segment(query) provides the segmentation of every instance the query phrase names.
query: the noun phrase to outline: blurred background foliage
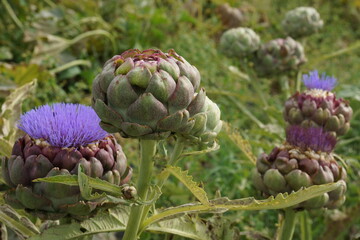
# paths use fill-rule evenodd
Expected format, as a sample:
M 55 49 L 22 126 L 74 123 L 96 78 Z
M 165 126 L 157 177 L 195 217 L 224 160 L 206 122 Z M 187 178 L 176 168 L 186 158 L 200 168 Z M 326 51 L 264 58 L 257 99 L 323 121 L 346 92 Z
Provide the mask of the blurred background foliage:
M 3 104 L 12 90 L 37 79 L 37 90 L 23 102 L 23 112 L 43 104 L 57 102 L 71 102 L 91 105 L 91 84 L 106 60 L 130 48 L 158 48 L 166 51 L 172 48 L 198 68 L 202 76 L 202 83 L 208 94 L 222 109 L 222 119 L 228 123 L 219 136 L 220 150 L 203 156 L 186 157 L 180 164 L 183 169 L 188 169 L 197 181 L 202 182 L 211 199 L 216 193 L 233 199 L 250 196 L 263 197 L 252 187 L 250 174 L 255 165 L 251 159 L 264 151 L 268 152 L 283 141 L 285 124 L 282 118 L 283 103 L 287 97 L 285 93 L 273 93 L 270 86 L 278 77 L 255 79 L 246 75 L 246 66 L 242 66 L 236 59 L 228 59 L 218 51 L 219 36 L 227 29 L 240 26 L 253 28 L 261 37 L 262 42 L 285 36 L 279 24 L 287 11 L 299 6 L 311 6 L 317 8 L 325 24 L 321 32 L 301 41 L 304 45 L 308 61 L 298 72 L 289 75 L 291 93 L 295 93 L 295 86 L 291 84 L 297 77 L 314 69 L 336 76 L 339 83 L 335 90 L 338 96 L 348 99 L 354 111 L 351 131 L 341 139 L 335 150 L 348 170 L 348 181 L 347 202 L 338 210 L 327 210 L 310 212 L 313 230 L 313 239 L 360 239 L 360 146 L 360 72 L 358 68 L 360 64 L 360 0 L 294 0 L 290 1 L 276 0 L 232 0 L 226 1 L 234 10 L 226 13 L 222 5 L 226 2 L 219 0 L 136 0 L 132 1 L 118 0 L 0 0 L 0 104 Z M 230 226 L 239 228 L 241 239 L 271 239 L 275 233 L 279 214 L 275 211 L 233 212 L 224 215 Z M 171 179 L 164 188 L 164 194 L 159 202 L 158 206 L 170 206 L 194 200 L 189 192 L 175 180 Z M 137 165 L 137 141 L 130 139 L 121 139 L 124 150 L 135 170 Z M 163 239 L 164 235 L 156 237 L 144 234 L 144 239 Z M 164 163 L 160 157 L 157 163 L 159 172 Z M 299 239 L 299 232 L 295 232 L 295 239 Z M 265 102 L 259 97 L 259 93 L 263 94 Z M 172 236 L 167 239 L 181 239 Z

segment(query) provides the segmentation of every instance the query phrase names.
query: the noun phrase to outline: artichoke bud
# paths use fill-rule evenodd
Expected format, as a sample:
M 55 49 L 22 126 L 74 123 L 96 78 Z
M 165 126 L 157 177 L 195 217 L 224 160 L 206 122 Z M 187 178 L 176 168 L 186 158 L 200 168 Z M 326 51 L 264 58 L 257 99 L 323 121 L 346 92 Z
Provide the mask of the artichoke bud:
M 314 127 L 316 126 L 324 128 L 326 131 L 331 132 L 337 136 L 343 135 L 350 129 L 350 122 L 352 115 L 352 109 L 345 100 L 336 98 L 335 94 L 330 91 L 336 86 L 336 78 L 327 76 L 324 73 L 320 75 L 316 70 L 303 75 L 303 81 L 308 90 L 301 93 L 296 93 L 286 101 L 284 111 L 284 119 L 291 125 L 299 125 L 309 127 Z
M 301 188 L 341 181 L 346 178 L 346 173 L 345 169 L 338 165 L 333 155 L 332 151 L 336 143 L 335 137 L 321 128 L 303 128 L 299 126 L 290 126 L 286 132 L 286 141 L 281 147 L 275 147 L 268 156 L 264 153 L 259 156 L 256 163 L 256 170 L 252 175 L 252 179 L 255 187 L 266 195 L 275 195 L 279 193 L 290 193 L 293 191 L 297 191 Z M 316 198 L 311 199 L 296 206 L 296 208 L 313 208 L 332 207 L 339 206 L 343 203 L 346 187 L 342 187 L 329 193 Z
M 101 129 L 99 125 L 100 120 L 91 107 L 74 104 L 55 104 L 51 106 L 46 105 L 28 112 L 21 116 L 19 127 L 27 134 L 15 141 L 11 157 L 2 160 L 2 170 L 5 181 L 11 188 L 5 198 L 6 202 L 15 207 L 26 208 L 26 210 L 44 219 L 56 219 L 68 215 L 75 218 L 82 217 L 88 217 L 95 213 L 98 205 L 102 205 L 102 200 L 90 202 L 82 199 L 79 187 L 57 183 L 39 182 L 33 182 L 34 179 L 60 175 L 76 175 L 80 166 L 82 166 L 86 175 L 101 178 L 117 185 L 129 183 L 132 172 L 126 163 L 126 158 L 115 138 Z
M 252 29 L 248 28 L 238 27 L 240 28 L 234 28 L 230 29 L 223 33 L 220 39 L 220 49 L 225 55 L 229 57 L 244 58 L 252 58 L 254 53 L 259 49 L 260 45 L 260 38 Z
M 132 199 L 136 198 L 137 194 L 137 191 L 135 187 L 131 186 L 124 186 L 122 190 L 122 193 L 125 199 Z
M 173 50 L 165 53 L 159 50 L 150 49 L 143 51 L 132 49 L 114 57 L 107 61 L 102 72 L 98 75 L 93 84 L 93 107 L 101 120 L 100 126 L 107 131 L 114 132 L 119 132 L 123 137 L 127 137 L 149 139 L 161 139 L 166 138 L 172 134 L 188 131 L 192 124 L 189 115 L 194 116 L 202 111 L 206 96 L 204 90 L 199 90 L 200 83 L 201 79 L 199 71 Z M 109 82 L 103 83 L 104 77 L 110 77 Z M 109 65 L 115 69 L 109 74 Z M 108 86 L 105 88 L 100 86 Z
M 315 8 L 309 7 L 298 7 L 286 13 L 285 17 L 282 22 L 282 26 L 284 30 L 289 36 L 295 37 L 303 37 L 311 35 L 318 32 L 323 26 L 323 21 L 320 17 L 320 15 Z
M 296 70 L 303 64 L 307 61 L 303 47 L 301 44 L 290 37 L 283 39 L 275 39 L 268 42 L 260 46 L 260 47 L 256 53 L 254 61 L 254 66 L 257 74 L 261 77 L 266 77 L 284 73 L 290 71 Z
M 219 107 L 207 97 L 205 96 L 205 92 L 200 91 L 200 93 L 196 96 L 194 102 L 196 103 L 190 107 L 189 112 L 193 114 L 195 109 L 199 109 L 199 112 L 191 117 L 188 121 L 192 124 L 188 124 L 185 128 L 179 129 L 179 134 L 186 139 L 192 141 L 204 143 L 208 143 L 214 141 L 216 137 L 221 130 L 222 126 L 222 122 L 220 118 L 221 113 Z M 200 108 L 201 104 L 204 106 Z M 194 105 L 198 103 L 198 106 Z

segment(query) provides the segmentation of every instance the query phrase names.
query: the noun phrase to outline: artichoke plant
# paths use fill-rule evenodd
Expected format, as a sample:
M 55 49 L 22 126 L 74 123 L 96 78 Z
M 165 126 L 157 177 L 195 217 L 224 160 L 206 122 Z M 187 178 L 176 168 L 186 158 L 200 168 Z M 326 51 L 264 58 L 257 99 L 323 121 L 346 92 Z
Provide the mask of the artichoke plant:
M 298 7 L 286 13 L 285 17 L 282 22 L 282 26 L 285 32 L 290 36 L 295 38 L 299 37 L 303 37 L 311 35 L 319 31 L 323 26 L 323 21 L 320 16 L 316 9 L 309 7 Z
M 345 169 L 338 164 L 334 158 L 332 151 L 336 143 L 336 138 L 332 135 L 326 132 L 321 128 L 304 128 L 300 126 L 292 126 L 287 129 L 286 143 L 279 147 L 275 147 L 269 155 L 263 154 L 259 156 L 256 164 L 256 168 L 253 174 L 253 182 L 256 188 L 261 191 L 267 196 L 282 193 L 296 191 L 303 187 L 341 181 L 345 183 L 346 175 Z M 346 185 L 337 189 L 299 204 L 294 208 L 303 208 L 307 209 L 327 207 L 328 208 L 338 208 L 345 200 Z
M 143 51 L 133 49 L 125 52 L 120 55 L 116 55 L 106 62 L 102 71 L 95 79 L 93 83 L 93 107 L 101 120 L 100 126 L 108 132 L 118 132 L 124 137 L 128 137 L 146 139 L 163 139 L 176 132 L 190 132 L 196 123 L 192 117 L 203 109 L 205 103 L 206 95 L 204 89 L 199 89 L 200 83 L 200 74 L 197 68 L 188 63 L 185 59 L 172 50 L 167 53 L 157 50 L 150 49 Z
M 243 58 L 244 57 L 250 58 L 260 47 L 260 38 L 252 29 L 248 28 L 238 27 L 240 28 L 236 28 L 230 29 L 223 33 L 220 40 L 220 49 L 226 56 L 231 57 Z
M 127 160 L 120 146 L 112 135 L 107 134 L 99 125 L 100 120 L 91 107 L 75 104 L 55 104 L 51 106 L 45 105 L 30 111 L 21 116 L 19 126 L 26 134 L 17 140 L 13 147 L 11 158 L 4 158 L 2 164 L 2 173 L 5 180 L 11 189 L 5 194 L 4 198 L 7 203 L 17 208 L 23 208 L 43 219 L 58 219 L 67 215 L 77 218 L 85 218 L 94 213 L 96 209 L 105 203 L 102 199 L 95 201 L 87 201 L 82 198 L 79 187 L 65 185 L 57 183 L 33 182 L 34 179 L 59 175 L 72 175 L 77 174 L 77 169 L 82 166 L 86 175 L 96 178 L 100 178 L 116 185 L 122 185 L 129 182 L 132 174 L 131 168 L 127 167 Z
M 288 99 L 285 104 L 284 114 L 284 118 L 288 123 L 289 125 L 316 126 L 324 128 L 327 131 L 331 132 L 336 136 L 344 135 L 350 129 L 350 122 L 353 112 L 348 102 L 342 99 L 337 99 L 335 94 L 330 91 L 336 86 L 336 79 L 325 75 L 324 72 L 320 77 L 318 71 L 314 70 L 307 75 L 303 75 L 303 81 L 308 90 L 301 93 L 298 92 Z
M 301 44 L 290 37 L 283 39 L 276 39 L 272 40 L 267 43 L 263 44 L 259 49 L 256 54 L 254 66 L 256 71 L 259 76 L 269 76 L 277 74 L 281 74 L 287 71 L 296 70 L 304 63 L 307 61 L 304 51 L 303 47 Z

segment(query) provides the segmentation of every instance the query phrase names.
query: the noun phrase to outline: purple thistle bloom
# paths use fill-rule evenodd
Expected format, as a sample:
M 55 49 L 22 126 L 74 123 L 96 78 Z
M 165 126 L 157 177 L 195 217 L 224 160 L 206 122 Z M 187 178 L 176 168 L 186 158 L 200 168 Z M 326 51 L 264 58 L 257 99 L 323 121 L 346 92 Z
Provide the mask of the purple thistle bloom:
M 57 103 L 52 105 L 45 105 L 29 111 L 22 115 L 21 115 L 18 127 L 25 132 L 31 137 L 35 139 L 43 139 L 53 146 L 60 147 L 76 147 L 83 146 L 95 141 L 100 140 L 107 136 L 108 133 L 103 130 L 99 125 L 100 119 L 91 107 L 78 104 Z
M 287 142 L 294 146 L 299 147 L 303 149 L 307 149 L 309 148 L 315 151 L 330 152 L 333 150 L 337 142 L 336 137 L 325 131 L 321 128 L 317 127 L 309 127 L 309 128 L 298 126 L 289 126 L 286 131 L 286 138 Z
M 325 73 L 320 74 L 322 75 L 320 76 L 317 70 L 316 70 L 309 72 L 309 74 L 304 74 L 303 77 L 303 81 L 305 85 L 308 89 L 320 89 L 328 91 L 330 91 L 336 86 L 337 82 L 336 78 L 328 76 L 327 77 Z

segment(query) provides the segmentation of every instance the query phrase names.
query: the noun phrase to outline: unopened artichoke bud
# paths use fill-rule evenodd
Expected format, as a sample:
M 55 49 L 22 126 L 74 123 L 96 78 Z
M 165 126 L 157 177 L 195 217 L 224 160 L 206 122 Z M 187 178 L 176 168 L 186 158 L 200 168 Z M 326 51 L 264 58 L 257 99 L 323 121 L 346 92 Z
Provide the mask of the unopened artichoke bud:
M 262 77 L 275 75 L 276 74 L 281 74 L 293 70 L 297 70 L 301 65 L 307 61 L 303 47 L 301 44 L 290 37 L 283 39 L 275 39 L 268 42 L 260 46 L 260 47 L 256 54 L 254 66 L 257 74 Z
M 238 8 L 234 8 L 232 7 L 227 3 L 226 3 L 217 7 L 216 11 L 220 17 L 221 20 L 224 26 L 231 28 L 239 27 L 241 25 L 246 21 L 246 17 L 245 17 L 243 12 Z
M 334 158 L 332 151 L 336 143 L 336 137 L 320 128 L 305 128 L 298 126 L 292 126 L 287 129 L 287 140 L 281 147 L 275 147 L 269 155 L 263 154 L 259 157 L 254 171 L 252 176 L 255 187 L 262 192 L 265 196 L 275 195 L 282 193 L 296 191 L 304 187 L 342 181 L 345 183 L 346 177 L 346 170 L 338 164 Z M 303 208 L 307 209 L 314 208 L 338 208 L 345 200 L 346 185 L 344 185 L 332 191 L 299 204 L 294 208 Z
M 220 131 L 222 127 L 222 122 L 220 119 L 221 113 L 219 108 L 216 103 L 212 102 L 207 96 L 205 102 L 205 103 L 202 109 L 196 114 L 192 117 L 190 121 L 194 123 L 190 129 L 180 129 L 179 134 L 184 137 L 192 141 L 204 143 L 208 143 L 214 141 Z
M 290 36 L 295 38 L 299 37 L 303 37 L 311 35 L 319 31 L 323 26 L 323 21 L 320 17 L 320 15 L 315 8 L 309 7 L 298 7 L 286 13 L 285 17 L 282 22 L 282 26 L 285 32 Z
M 252 29 L 248 28 L 239 27 L 239 28 L 230 29 L 223 33 L 220 40 L 220 49 L 226 56 L 230 57 L 234 57 L 241 58 L 246 57 L 250 58 L 260 47 L 260 38 Z
M 191 128 L 193 123 L 189 122 L 190 118 L 203 108 L 206 96 L 204 89 L 199 89 L 200 83 L 200 74 L 197 68 L 188 63 L 185 59 L 172 50 L 167 53 L 157 50 L 150 49 L 143 51 L 132 49 L 115 56 L 106 62 L 102 72 L 96 77 L 93 83 L 93 107 L 101 120 L 100 126 L 108 132 L 119 132 L 123 137 L 127 137 L 147 139 L 163 139 L 180 129 Z
M 102 205 L 103 201 L 87 201 L 82 198 L 78 187 L 55 183 L 39 182 L 33 182 L 34 179 L 59 175 L 76 175 L 81 164 L 86 175 L 96 178 L 100 178 L 120 186 L 129 182 L 133 171 L 127 165 L 127 159 L 120 146 L 113 137 L 99 127 L 100 120 L 94 110 L 90 107 L 77 104 L 69 104 L 59 103 L 51 105 L 45 105 L 21 115 L 18 127 L 26 133 L 23 137 L 19 138 L 13 146 L 12 155 L 9 159 L 5 158 L 2 163 L 2 173 L 6 183 L 12 188 L 4 196 L 6 202 L 14 207 L 23 208 L 44 219 L 58 219 L 67 215 L 76 218 L 86 218 L 94 213 L 98 206 Z
M 336 86 L 336 78 L 327 76 L 324 73 L 320 76 L 317 70 L 311 72 L 307 75 L 303 75 L 303 81 L 307 89 L 303 92 L 298 92 L 291 97 L 285 102 L 284 115 L 284 119 L 290 125 L 300 125 L 308 127 L 311 126 L 316 127 L 321 127 L 330 132 L 336 136 L 344 135 L 350 129 L 350 122 L 353 112 L 353 111 L 348 102 L 342 99 L 337 99 L 335 95 L 336 94 L 330 91 Z

